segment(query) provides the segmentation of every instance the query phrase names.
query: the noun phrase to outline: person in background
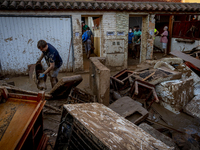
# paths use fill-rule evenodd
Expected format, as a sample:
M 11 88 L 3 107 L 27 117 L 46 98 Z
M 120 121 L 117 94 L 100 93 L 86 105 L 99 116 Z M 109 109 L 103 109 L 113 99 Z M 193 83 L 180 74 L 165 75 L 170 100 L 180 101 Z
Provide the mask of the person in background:
M 140 50 L 141 37 L 142 33 L 139 29 L 139 26 L 136 26 L 136 28 L 134 32 L 134 42 L 136 51 L 136 55 L 135 53 L 136 56 L 136 59 L 139 58 Z
M 86 22 L 82 22 L 82 31 L 86 30 L 85 31 L 86 31 L 87 27 L 89 27 L 84 23 Z M 85 32 L 83 32 L 81 32 L 83 33 Z
M 39 40 L 37 44 L 38 50 L 39 48 L 42 53 L 40 57 L 37 62 L 37 63 L 41 63 L 41 61 L 44 57 L 48 66 L 48 69 L 46 70 L 42 73 L 40 73 L 39 78 L 41 78 L 45 77 L 45 74 L 47 74 L 49 75 L 52 87 L 53 89 L 54 85 L 58 82 L 57 76 L 61 67 L 61 66 L 63 63 L 62 59 L 59 54 L 59 53 L 56 49 L 56 48 L 52 46 L 52 45 L 48 43 L 44 40 Z
M 167 32 L 168 28 L 166 25 L 163 29 L 165 31 L 161 34 L 161 38 L 160 41 L 162 44 L 162 49 L 164 53 L 163 57 L 164 55 L 164 58 L 167 54 L 167 49 L 168 37 L 167 39 L 168 35 L 168 30 Z
M 155 39 L 155 35 L 156 37 L 159 33 L 159 32 L 155 27 L 154 32 L 154 41 Z
M 133 40 L 134 34 L 132 29 L 130 26 L 128 36 L 128 51 L 129 49 L 131 54 L 132 53 L 134 49 L 133 44 L 133 42 L 134 38 Z
M 91 39 L 93 35 L 93 34 L 89 27 L 87 27 L 86 29 L 86 33 L 85 31 L 82 36 L 82 40 L 84 43 L 85 47 L 86 55 L 88 59 L 90 58 L 91 48 Z

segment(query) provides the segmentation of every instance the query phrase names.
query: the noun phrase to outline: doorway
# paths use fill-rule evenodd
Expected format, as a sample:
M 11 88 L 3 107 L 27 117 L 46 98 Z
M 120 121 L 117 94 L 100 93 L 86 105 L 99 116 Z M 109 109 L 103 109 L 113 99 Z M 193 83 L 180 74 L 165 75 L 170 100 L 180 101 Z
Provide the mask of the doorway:
M 160 42 L 161 36 L 161 34 L 165 31 L 162 29 L 166 26 L 169 27 L 169 20 L 170 16 L 168 15 L 156 15 L 155 18 L 155 28 L 158 32 L 158 34 L 159 35 L 155 36 L 154 43 L 154 48 L 153 53 L 154 59 L 161 59 L 163 57 L 164 53 L 162 50 L 162 43 Z M 169 46 L 169 38 L 168 40 L 167 49 Z
M 82 16 L 81 19 L 81 21 L 85 23 L 88 26 L 92 32 L 93 36 L 91 36 L 91 44 L 90 57 L 100 57 L 101 55 L 101 45 L 100 47 L 101 43 L 101 17 L 97 16 L 98 17 L 94 16 L 96 17 L 90 16 Z M 85 43 L 82 42 L 83 58 L 84 71 L 87 72 L 89 71 L 89 67 L 90 61 L 87 57 L 85 46 Z M 82 26 L 82 35 L 85 32 Z
M 135 66 L 140 63 L 140 58 L 141 44 L 142 40 L 141 38 L 141 34 L 139 33 L 142 33 L 142 17 L 137 17 L 139 16 L 131 17 L 133 16 L 129 17 L 129 25 L 128 42 L 128 64 L 129 68 L 131 66 Z M 130 30 L 132 29 L 133 34 L 132 34 Z M 137 35 L 133 37 L 132 36 L 134 35 Z

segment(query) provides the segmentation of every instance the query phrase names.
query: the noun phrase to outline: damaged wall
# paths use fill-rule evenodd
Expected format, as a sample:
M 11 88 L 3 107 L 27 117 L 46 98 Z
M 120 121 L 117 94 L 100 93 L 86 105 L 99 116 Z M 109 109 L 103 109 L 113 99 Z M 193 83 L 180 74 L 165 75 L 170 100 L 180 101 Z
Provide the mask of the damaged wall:
M 29 17 L 20 17 L 12 16 L 10 17 L 0 17 L 1 26 L 0 27 L 0 36 L 1 34 L 0 41 L 1 53 L 0 57 L 3 75 L 10 74 L 14 75 L 15 74 L 26 74 L 28 71 L 28 65 L 37 63 L 36 62 L 41 55 L 41 51 L 37 47 L 37 42 L 42 39 L 53 45 L 57 49 L 63 60 L 63 64 L 60 71 L 64 72 L 65 71 L 72 71 L 72 66 L 73 61 L 72 56 L 72 49 L 69 56 L 69 50 L 70 45 L 71 35 L 71 19 L 68 17 L 47 17 L 43 16 L 35 17 L 27 16 Z M 42 62 L 45 68 L 47 68 L 44 58 Z M 68 56 L 70 61 L 68 63 Z
M 145 23 L 149 24 L 148 25 L 148 32 L 147 47 L 147 52 L 146 59 L 152 59 L 153 57 L 153 50 L 154 36 L 155 22 L 155 17 L 154 19 L 155 15 L 153 14 L 151 15 L 149 15 L 149 21 Z
M 101 26 L 101 34 L 102 32 L 101 39 L 101 56 L 106 57 L 106 67 L 107 65 L 110 69 L 114 69 L 119 70 L 127 67 L 127 57 L 128 37 L 128 25 L 129 17 L 128 13 L 104 13 L 102 17 Z
M 83 69 L 83 59 L 82 42 L 82 33 L 81 18 L 81 14 L 73 14 L 72 16 L 73 32 L 73 39 L 74 55 L 74 71 L 82 71 Z
M 172 38 L 171 41 L 171 52 L 174 51 L 178 50 L 179 51 L 186 51 L 191 50 L 195 47 L 199 45 L 200 45 L 200 40 L 195 40 L 195 41 L 194 43 L 178 42 L 177 43 L 176 39 L 181 39 L 179 38 Z M 155 39 L 154 44 L 161 49 L 162 49 L 162 43 L 160 43 L 160 36 L 156 36 Z
M 179 42 L 178 42 L 175 40 L 179 38 L 172 38 L 171 41 L 171 51 L 177 51 L 175 50 L 182 51 L 187 51 L 191 50 L 195 47 L 199 45 L 200 45 L 200 40 L 195 40 L 195 42 L 193 43 Z

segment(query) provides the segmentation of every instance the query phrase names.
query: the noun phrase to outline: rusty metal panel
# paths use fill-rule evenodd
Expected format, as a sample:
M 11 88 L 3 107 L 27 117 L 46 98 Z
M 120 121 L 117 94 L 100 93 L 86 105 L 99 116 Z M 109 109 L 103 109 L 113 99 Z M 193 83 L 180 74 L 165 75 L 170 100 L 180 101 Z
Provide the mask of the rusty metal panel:
M 72 71 L 72 50 L 71 48 L 69 63 L 67 68 L 67 62 L 69 53 L 69 49 L 71 37 L 71 22 L 70 18 L 46 17 L 0 17 L 1 26 L 0 27 L 0 41 L 1 53 L 0 58 L 1 62 L 1 66 L 3 74 L 26 74 L 29 64 L 34 64 L 37 60 L 41 54 L 40 50 L 36 48 L 38 40 L 43 39 L 52 44 L 59 52 L 63 60 L 63 64 L 61 70 L 62 71 Z M 44 67 L 46 64 L 44 60 L 43 60 Z

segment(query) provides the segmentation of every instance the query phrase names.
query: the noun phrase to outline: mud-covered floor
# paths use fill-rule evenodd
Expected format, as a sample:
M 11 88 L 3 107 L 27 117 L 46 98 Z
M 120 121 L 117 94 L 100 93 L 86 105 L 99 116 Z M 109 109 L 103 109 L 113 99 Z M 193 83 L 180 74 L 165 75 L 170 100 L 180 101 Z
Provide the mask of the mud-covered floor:
M 182 112 L 181 113 L 177 115 L 169 111 L 160 105 L 154 102 L 153 106 L 156 110 L 167 122 L 167 124 L 160 119 L 158 122 L 167 125 L 171 126 L 176 129 L 184 133 L 185 134 L 181 134 L 186 138 L 189 138 L 186 140 L 191 140 L 191 142 L 195 143 L 193 140 L 192 135 L 198 135 L 200 138 L 200 120 L 199 120 L 188 115 Z M 49 109 L 50 114 L 47 113 L 43 115 L 44 120 L 44 132 L 49 136 L 49 140 L 47 144 L 47 149 L 53 149 L 57 135 L 61 115 L 59 114 L 51 114 L 51 110 Z M 29 78 L 29 76 L 19 76 L 17 77 L 8 77 L 3 79 L 7 81 L 8 82 L 14 82 L 16 86 L 22 89 L 34 91 L 38 92 L 39 91 L 36 86 L 32 79 Z M 91 93 L 91 91 L 89 87 L 89 73 L 84 73 L 82 74 L 83 80 L 77 87 L 89 93 Z M 62 99 L 58 100 L 54 99 L 56 100 L 49 100 L 45 103 L 60 109 L 62 109 L 62 105 L 66 102 L 67 99 Z M 59 73 L 58 78 L 59 79 L 60 79 L 65 76 L 69 76 L 76 75 L 73 73 Z M 46 92 L 50 91 L 51 89 L 51 85 L 48 77 L 47 79 L 47 88 Z M 163 128 L 162 126 L 156 125 L 154 123 L 153 127 L 157 129 Z M 199 146 L 195 146 L 191 149 L 197 149 L 198 147 Z M 111 76 L 112 75 L 116 74 L 116 72 L 111 72 Z M 162 132 L 167 135 L 169 133 L 167 132 Z M 45 110 L 49 108 L 44 108 Z M 170 132 L 171 135 L 173 133 L 171 132 Z M 180 138 L 180 134 L 178 137 Z

